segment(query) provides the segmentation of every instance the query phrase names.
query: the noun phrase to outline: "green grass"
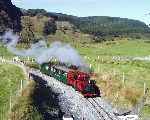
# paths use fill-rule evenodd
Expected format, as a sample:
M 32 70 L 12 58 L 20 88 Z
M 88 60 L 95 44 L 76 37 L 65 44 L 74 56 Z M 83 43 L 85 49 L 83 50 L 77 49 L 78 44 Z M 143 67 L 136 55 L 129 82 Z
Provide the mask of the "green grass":
M 29 84 L 24 88 L 22 92 L 22 96 L 19 96 L 17 100 L 17 103 L 13 106 L 12 111 L 10 117 L 13 120 L 42 120 L 50 118 L 52 119 L 56 119 L 60 118 L 60 115 L 62 115 L 62 111 L 61 113 L 58 103 L 58 102 L 56 99 L 56 95 L 51 90 L 51 88 L 42 86 L 41 83 L 35 82 L 34 80 L 30 80 Z
M 92 40 L 90 39 L 89 36 L 86 35 L 81 33 L 74 33 L 71 31 L 67 30 L 65 34 L 61 31 L 59 30 L 58 29 L 55 35 L 49 35 L 48 38 L 49 42 L 59 41 L 72 44 L 79 43 L 86 43 L 84 42 L 88 43 Z
M 12 58 L 14 55 L 10 52 L 9 52 L 5 46 L 1 44 L 0 45 L 0 57 L 4 56 L 2 57 L 7 58 Z
M 9 107 L 10 99 L 10 95 L 12 98 L 12 102 L 16 101 L 14 96 L 18 93 L 17 92 L 20 88 L 20 80 L 24 80 L 25 78 L 23 72 L 20 68 L 13 65 L 7 64 L 0 64 L 0 116 L 2 120 L 2 118 L 5 119 L 6 117 L 7 114 L 8 116 L 10 105 Z
M 98 85 L 105 94 L 104 95 L 105 98 L 111 100 L 114 104 L 119 106 L 120 105 L 124 107 L 131 107 L 136 104 L 138 100 L 142 97 L 144 88 L 144 83 L 146 83 L 146 88 L 147 86 L 150 90 L 150 61 L 123 61 L 113 60 L 114 55 L 115 56 L 122 57 L 132 57 L 141 56 L 141 57 L 150 55 L 150 43 L 144 40 L 130 40 L 132 41 L 125 40 L 115 41 L 93 44 L 78 44 L 77 48 L 80 54 L 84 57 L 86 62 L 90 64 L 91 64 L 98 76 L 96 79 Z M 125 85 L 123 82 L 123 77 L 125 80 Z M 99 60 L 98 58 L 99 55 Z
M 143 119 L 142 120 L 150 118 L 150 106 L 145 106 L 143 110 L 141 112 L 141 116 Z
M 14 65 L 10 64 L 0 64 L 0 120 L 6 120 L 10 117 L 13 120 L 24 120 L 28 119 L 33 120 L 40 120 L 42 119 L 40 115 L 33 105 L 31 104 L 33 101 L 31 97 L 28 96 L 31 94 L 32 94 L 34 86 L 35 85 L 31 83 L 26 89 L 28 89 L 28 93 L 25 93 L 26 95 L 18 97 L 19 93 L 18 92 L 20 89 L 21 80 L 25 80 L 26 79 L 22 70 L 22 69 Z M 1 44 L 0 45 L 0 56 L 1 56 L 6 59 L 11 59 L 14 57 L 15 57 L 12 53 L 8 51 L 6 47 Z M 20 44 L 16 47 L 25 48 L 27 47 L 24 45 L 20 45 Z M 21 60 L 25 61 L 28 59 L 24 57 L 19 57 Z M 13 112 L 10 112 L 10 99 L 12 103 L 12 107 L 11 111 Z M 33 67 L 35 65 L 31 63 L 29 63 L 27 64 Z M 23 83 L 26 83 L 26 81 L 23 81 Z M 17 110 L 17 114 L 16 112 Z
M 85 54 L 85 55 L 89 53 L 95 56 L 99 55 L 110 56 L 115 56 L 119 55 L 124 56 L 142 56 L 149 55 L 150 53 L 150 43 L 148 43 L 143 40 L 134 40 L 130 41 L 126 40 L 122 40 L 120 41 L 116 41 L 100 43 L 91 44 L 87 44 L 84 46 L 79 46 L 79 50 L 81 54 Z
M 10 119 L 13 120 L 42 120 L 42 116 L 41 115 L 36 108 L 34 104 L 34 102 L 33 98 L 35 93 L 36 83 L 34 81 L 30 81 L 30 82 L 27 86 L 27 87 L 23 89 L 22 94 L 22 96 L 17 97 L 17 101 L 15 105 L 13 107 L 10 115 Z

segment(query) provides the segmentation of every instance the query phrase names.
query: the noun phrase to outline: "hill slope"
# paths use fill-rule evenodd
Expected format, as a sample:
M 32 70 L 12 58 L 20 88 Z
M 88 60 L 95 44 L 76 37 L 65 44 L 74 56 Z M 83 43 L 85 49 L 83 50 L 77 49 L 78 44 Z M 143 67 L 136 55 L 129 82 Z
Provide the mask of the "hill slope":
M 96 16 L 84 17 L 80 17 L 70 16 L 62 14 L 55 14 L 58 15 L 58 20 L 63 21 L 68 21 L 75 25 L 75 27 L 81 31 L 81 32 L 85 33 L 92 34 L 97 37 L 98 37 L 98 41 L 101 40 L 107 39 L 106 36 L 114 37 L 125 36 L 130 37 L 139 38 L 143 35 L 146 36 L 150 33 L 150 29 L 145 23 L 138 20 L 136 20 L 125 18 L 116 17 L 102 16 Z
M 102 16 L 96 16 L 84 17 L 80 17 L 69 15 L 64 14 L 60 13 L 54 13 L 48 12 L 43 9 L 31 9 L 24 11 L 23 10 L 24 15 L 30 16 L 34 17 L 32 16 L 44 15 L 42 16 L 52 17 L 56 19 L 54 20 L 61 21 L 67 21 L 73 24 L 74 26 L 74 28 L 75 32 L 78 28 L 81 32 L 91 34 L 97 37 L 98 37 L 98 40 L 102 40 L 100 38 L 103 38 L 107 36 L 111 37 L 128 36 L 133 37 L 131 36 L 138 38 L 142 36 L 140 35 L 145 35 L 149 33 L 150 33 L 150 29 L 145 23 L 138 20 L 136 20 L 125 18 L 116 17 Z

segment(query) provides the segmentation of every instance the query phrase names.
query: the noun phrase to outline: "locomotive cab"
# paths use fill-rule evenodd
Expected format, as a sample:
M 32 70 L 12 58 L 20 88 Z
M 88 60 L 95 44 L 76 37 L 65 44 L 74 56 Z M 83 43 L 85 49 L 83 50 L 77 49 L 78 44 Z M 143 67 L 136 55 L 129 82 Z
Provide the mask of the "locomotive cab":
M 89 80 L 89 82 L 83 92 L 85 98 L 86 97 L 100 97 L 100 91 L 98 87 L 96 85 L 96 81 L 94 80 Z
M 89 83 L 94 85 L 95 83 L 96 85 L 96 81 L 94 80 L 89 80 Z

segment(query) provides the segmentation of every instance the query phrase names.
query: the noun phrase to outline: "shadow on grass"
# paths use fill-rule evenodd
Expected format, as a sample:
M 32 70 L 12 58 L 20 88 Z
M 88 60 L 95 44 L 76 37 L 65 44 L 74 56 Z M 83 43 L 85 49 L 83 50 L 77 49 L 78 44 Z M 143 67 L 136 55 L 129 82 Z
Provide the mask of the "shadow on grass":
M 46 82 L 42 80 L 43 79 L 36 76 L 34 76 L 34 80 L 32 81 L 30 81 L 29 85 L 22 91 L 22 95 L 20 96 L 16 99 L 16 103 L 13 107 L 11 111 L 10 117 L 10 120 L 62 120 L 62 116 L 63 114 L 60 109 L 58 103 L 57 95 L 52 92 L 51 88 L 46 86 Z
M 57 98 L 57 95 L 56 94 L 52 92 L 51 88 L 48 86 L 46 86 L 46 82 L 42 80 L 42 78 L 35 76 L 34 77 L 34 78 L 36 82 L 36 83 L 33 96 L 32 95 L 33 101 L 33 103 L 36 108 L 37 109 L 39 113 L 41 113 L 42 116 L 44 120 L 61 120 L 63 114 L 60 109 L 58 103 L 59 102 Z

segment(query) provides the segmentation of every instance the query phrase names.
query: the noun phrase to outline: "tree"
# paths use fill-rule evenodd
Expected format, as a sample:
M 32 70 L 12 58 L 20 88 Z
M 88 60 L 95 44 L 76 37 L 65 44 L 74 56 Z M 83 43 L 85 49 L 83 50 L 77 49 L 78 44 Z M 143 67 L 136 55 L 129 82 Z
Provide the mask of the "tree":
M 44 35 L 46 35 L 55 34 L 57 29 L 57 27 L 54 20 L 52 18 L 50 19 L 46 22 L 45 21 L 43 31 Z
M 33 40 L 35 40 L 34 35 L 34 31 L 33 33 L 34 29 L 33 31 L 34 27 L 33 29 L 33 24 L 30 17 L 29 16 L 26 16 L 22 17 L 22 24 L 23 30 L 21 32 L 21 42 L 28 44 L 36 42 Z
M 22 14 L 19 8 L 15 7 L 16 6 L 12 4 L 11 1 L 12 0 L 0 0 L 0 34 L 1 34 L 8 30 L 9 29 L 11 29 L 15 32 L 20 32 L 21 30 L 21 25 L 20 23 Z

